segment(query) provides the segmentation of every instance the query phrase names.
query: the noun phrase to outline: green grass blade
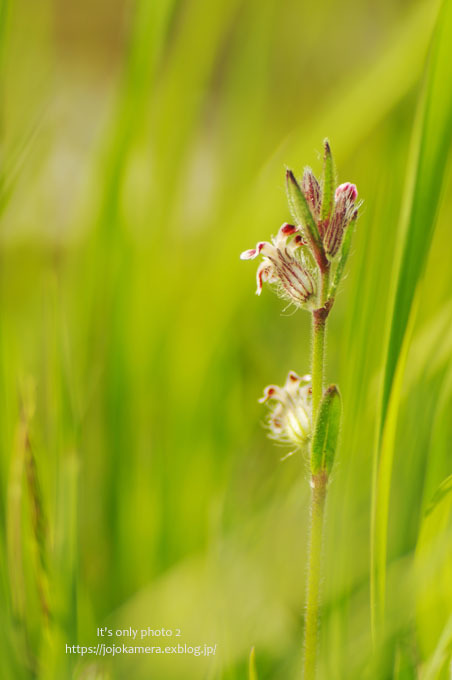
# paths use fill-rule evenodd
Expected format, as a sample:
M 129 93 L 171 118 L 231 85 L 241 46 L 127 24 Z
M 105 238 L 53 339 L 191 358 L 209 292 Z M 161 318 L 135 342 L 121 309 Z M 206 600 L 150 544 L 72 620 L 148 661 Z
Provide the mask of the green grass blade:
M 423 670 L 420 676 L 421 680 L 434 680 L 438 678 L 440 673 L 446 662 L 450 657 L 450 652 L 452 645 L 452 614 L 444 628 L 436 649 Z
M 397 284 L 387 357 L 382 402 L 380 435 L 383 429 L 385 417 L 399 354 L 402 345 L 416 286 L 422 274 L 432 240 L 443 182 L 444 173 L 452 136 L 452 93 L 444 84 L 452 81 L 452 2 L 445 0 L 438 21 L 431 48 L 423 94 L 420 104 L 419 121 L 413 144 L 413 155 L 416 160 L 410 180 L 401 224 L 404 235 L 404 242 Z
M 445 0 L 442 5 L 432 42 L 413 142 L 410 181 L 406 197 L 400 232 L 404 238 L 395 290 L 395 294 L 386 359 L 377 448 L 374 467 L 371 551 L 372 566 L 371 581 L 371 604 L 374 633 L 384 617 L 386 556 L 387 546 L 387 526 L 396 424 L 404 366 L 408 347 L 410 314 L 414 322 L 413 304 L 415 292 L 423 272 L 433 235 L 452 133 L 452 95 L 449 87 L 444 85 L 452 81 L 452 2 Z
M 425 513 L 428 516 L 435 508 L 452 490 L 452 475 L 449 475 L 440 485 L 434 495 L 430 503 L 427 507 Z
M 6 516 L 7 548 L 11 598 L 14 615 L 21 620 L 25 615 L 25 586 L 23 564 L 22 519 L 22 507 L 23 485 L 27 429 L 26 424 L 22 419 L 17 427 L 14 450 L 11 459 L 10 479 L 8 486 L 8 495 Z
M 450 613 L 452 601 L 452 591 L 450 579 L 452 564 L 450 545 L 452 530 L 452 497 L 447 492 L 448 485 L 450 491 L 450 478 L 446 478 L 435 493 L 430 507 L 425 513 L 420 526 L 414 562 L 417 586 L 416 591 L 416 631 L 421 657 L 426 661 L 420 678 L 445 678 L 446 658 L 450 658 L 452 633 Z
M 394 667 L 394 680 L 416 680 L 417 674 L 415 664 L 407 650 L 401 644 L 397 649 Z
M 249 680 L 258 680 L 258 678 L 256 664 L 255 648 L 253 646 L 252 648 L 249 657 Z
M 384 613 L 386 585 L 387 540 L 390 494 L 391 480 L 394 455 L 396 433 L 404 374 L 416 313 L 416 305 L 415 305 L 408 325 L 403 346 L 400 352 L 384 429 L 379 452 L 378 466 L 375 475 L 373 493 L 371 550 L 372 563 L 371 582 L 371 602 L 372 626 L 374 638 L 379 631 Z

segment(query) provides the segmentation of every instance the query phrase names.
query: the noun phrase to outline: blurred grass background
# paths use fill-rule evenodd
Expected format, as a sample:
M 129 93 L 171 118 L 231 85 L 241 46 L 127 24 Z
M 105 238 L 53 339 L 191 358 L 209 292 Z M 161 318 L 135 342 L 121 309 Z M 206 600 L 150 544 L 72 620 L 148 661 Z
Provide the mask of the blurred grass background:
M 240 263 L 238 253 L 275 233 L 288 214 L 284 192 L 285 163 L 299 173 L 306 163 L 319 170 L 323 136 L 329 135 L 341 181 L 356 181 L 364 203 L 348 271 L 330 321 L 327 376 L 341 386 L 345 410 L 341 449 L 330 492 L 325 553 L 324 606 L 320 679 L 448 678 L 452 609 L 451 500 L 443 481 L 451 474 L 452 328 L 450 211 L 452 202 L 449 170 L 444 176 L 443 197 L 430 251 L 428 237 L 413 256 L 428 263 L 415 278 L 417 309 L 400 393 L 388 518 L 385 626 L 373 649 L 370 622 L 370 532 L 373 459 L 403 223 L 398 226 L 410 161 L 409 150 L 426 57 L 438 6 L 436 2 L 305 2 L 266 0 L 153 0 L 2 2 L 0 18 L 0 65 L 2 73 L 0 210 L 0 446 L 0 647 L 2 679 L 133 678 L 236 680 L 247 677 L 248 650 L 255 644 L 259 680 L 299 678 L 303 621 L 308 485 L 301 455 L 283 462 L 261 426 L 265 414 L 257 402 L 264 384 L 283 381 L 289 369 L 306 372 L 309 364 L 309 316 L 283 314 L 281 302 L 267 290 L 255 299 L 255 265 Z M 99 663 L 64 654 L 65 644 L 95 644 L 97 626 L 181 628 L 183 644 L 219 644 L 216 657 L 119 657 Z M 444 82 L 444 107 L 450 106 L 450 83 Z M 423 216 L 436 207 L 423 198 Z

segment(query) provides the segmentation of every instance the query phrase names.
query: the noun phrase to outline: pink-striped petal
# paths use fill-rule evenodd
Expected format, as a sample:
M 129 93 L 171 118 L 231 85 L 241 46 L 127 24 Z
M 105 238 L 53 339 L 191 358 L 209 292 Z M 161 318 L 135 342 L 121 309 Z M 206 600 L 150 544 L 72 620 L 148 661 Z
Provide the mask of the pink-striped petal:
M 257 286 L 256 293 L 258 295 L 260 295 L 263 287 L 263 282 L 274 282 L 278 280 L 276 276 L 274 276 L 273 271 L 273 265 L 269 261 L 264 259 L 259 266 L 256 273 Z
M 347 199 L 352 202 L 356 201 L 357 197 L 358 197 L 358 193 L 356 185 L 349 182 L 347 182 L 338 186 L 335 193 L 336 202 L 340 197 L 343 193 Z

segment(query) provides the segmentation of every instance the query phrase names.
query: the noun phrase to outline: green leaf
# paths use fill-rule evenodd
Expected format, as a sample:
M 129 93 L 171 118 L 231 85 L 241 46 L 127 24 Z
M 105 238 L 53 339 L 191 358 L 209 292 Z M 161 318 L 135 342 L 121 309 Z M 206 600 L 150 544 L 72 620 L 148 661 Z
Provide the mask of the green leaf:
M 419 107 L 417 124 L 414 135 L 412 154 L 414 162 L 410 173 L 401 227 L 404 240 L 398 276 L 386 365 L 382 405 L 381 434 L 397 362 L 407 324 L 416 286 L 422 273 L 428 254 L 434 231 L 443 182 L 445 167 L 452 137 L 452 97 L 450 89 L 443 85 L 452 80 L 452 4 L 445 0 L 437 24 L 431 49 L 423 91 Z
M 436 680 L 450 657 L 452 645 L 452 615 L 451 615 L 443 630 L 437 646 L 431 657 L 422 669 L 420 676 L 421 680 Z
M 395 296 L 390 322 L 389 340 L 386 353 L 385 372 L 374 466 L 372 513 L 372 532 L 371 609 L 374 635 L 384 618 L 386 568 L 387 528 L 395 436 L 403 375 L 410 335 L 410 328 L 414 323 L 414 300 L 416 291 L 424 269 L 433 235 L 444 178 L 446 162 L 452 137 L 452 92 L 445 84 L 452 81 L 452 2 L 444 0 L 433 37 L 414 130 L 409 177 L 401 223 L 399 229 L 401 248 L 395 284 Z
M 414 572 L 416 587 L 415 595 L 416 609 L 416 634 L 421 658 L 426 661 L 421 678 L 445 678 L 446 674 L 440 672 L 451 652 L 452 630 L 452 585 L 450 577 L 452 566 L 452 554 L 450 548 L 452 536 L 452 496 L 448 493 L 451 488 L 451 476 L 444 480 L 437 490 L 427 511 L 422 519 L 415 551 Z
M 334 194 L 336 181 L 335 166 L 328 139 L 324 139 L 324 157 L 323 180 L 323 194 L 321 212 L 321 218 L 323 222 L 328 221 L 331 214 L 334 202 Z
M 252 647 L 250 652 L 249 659 L 249 680 L 258 680 L 258 679 L 255 654 L 255 649 L 256 648 Z
M 452 490 L 452 475 L 449 475 L 440 485 L 436 491 L 432 499 L 426 509 L 425 514 L 427 517 L 436 507 Z
M 292 171 L 287 169 L 286 174 L 286 184 L 288 201 L 291 213 L 298 226 L 302 226 L 305 236 L 311 246 L 314 253 L 318 253 L 322 251 L 321 241 L 317 226 L 305 197 Z
M 417 680 L 417 675 L 416 665 L 413 657 L 412 650 L 405 644 L 399 643 L 397 647 L 395 658 L 393 676 L 394 680 Z
M 331 385 L 325 390 L 319 409 L 312 444 L 311 470 L 313 474 L 317 474 L 324 469 L 329 474 L 332 468 L 338 441 L 341 419 L 341 411 L 342 409 L 340 393 L 336 385 Z

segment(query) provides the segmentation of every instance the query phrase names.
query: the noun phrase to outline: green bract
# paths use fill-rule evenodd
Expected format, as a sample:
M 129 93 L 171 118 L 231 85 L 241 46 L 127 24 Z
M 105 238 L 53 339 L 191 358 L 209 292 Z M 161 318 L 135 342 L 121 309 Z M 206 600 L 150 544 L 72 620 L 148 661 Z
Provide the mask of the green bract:
M 311 470 L 314 475 L 324 470 L 328 475 L 331 471 L 333 464 L 339 436 L 342 406 L 340 393 L 336 385 L 331 385 L 325 391 L 319 409 L 313 435 L 311 457 Z

